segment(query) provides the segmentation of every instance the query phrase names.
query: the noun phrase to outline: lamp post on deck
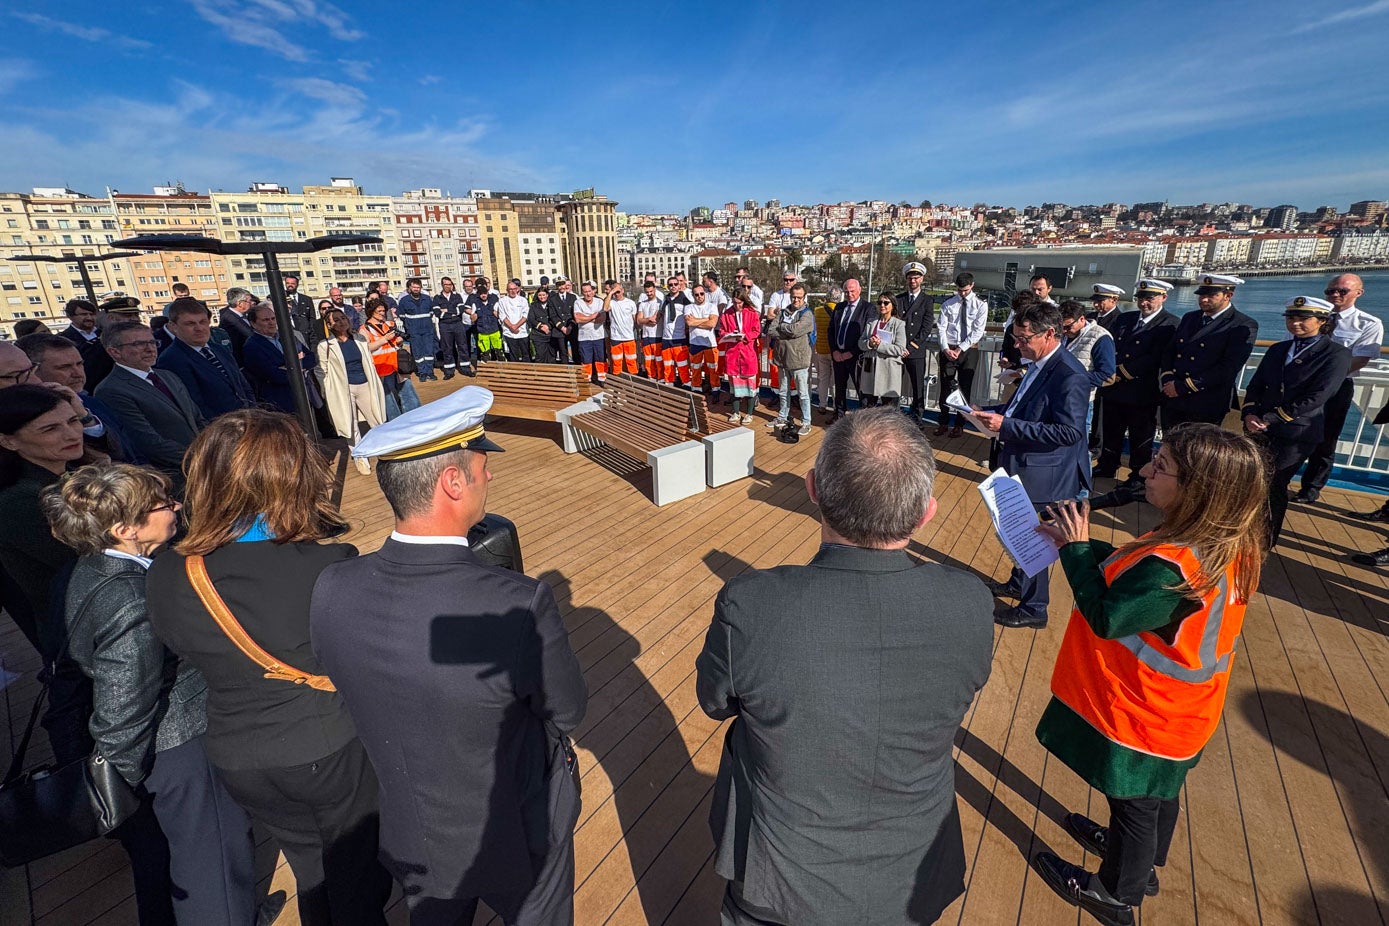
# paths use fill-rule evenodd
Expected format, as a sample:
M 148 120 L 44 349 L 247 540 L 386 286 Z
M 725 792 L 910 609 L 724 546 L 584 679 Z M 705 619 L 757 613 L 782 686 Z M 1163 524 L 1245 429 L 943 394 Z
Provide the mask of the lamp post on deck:
M 141 256 L 132 252 L 111 252 L 92 256 L 81 256 L 73 254 L 54 255 L 40 254 L 14 255 L 5 259 L 12 261 L 44 262 L 51 263 L 75 263 L 78 267 L 80 276 L 89 301 L 97 305 L 97 297 L 87 267 L 87 263 L 100 263 L 110 260 Z
M 288 253 L 312 253 L 333 248 L 382 243 L 383 238 L 372 235 L 321 236 L 302 241 L 280 242 L 229 242 L 210 237 L 195 235 L 161 234 L 135 236 L 114 243 L 118 246 L 141 251 L 179 251 L 229 255 L 260 256 L 264 261 L 271 302 L 276 312 L 280 343 L 285 357 L 285 367 L 298 418 L 306 433 L 312 435 L 317 431 L 304 383 L 292 321 L 285 295 L 277 255 Z

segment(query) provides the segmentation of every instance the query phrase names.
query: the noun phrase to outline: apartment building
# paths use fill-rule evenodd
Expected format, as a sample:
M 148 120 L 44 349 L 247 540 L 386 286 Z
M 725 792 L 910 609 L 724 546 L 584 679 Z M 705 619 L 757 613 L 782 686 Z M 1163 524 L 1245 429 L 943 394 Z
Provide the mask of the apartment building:
M 113 190 L 107 192 L 121 238 L 143 235 L 182 234 L 221 238 L 216 210 L 209 196 L 188 192 L 180 185 L 154 187 L 151 193 L 128 194 Z M 224 256 L 193 252 L 165 252 L 143 254 L 130 260 L 133 270 L 133 292 L 145 306 L 157 308 L 172 300 L 172 285 L 180 282 L 188 285 L 191 296 L 217 306 L 230 285 L 228 264 Z
M 406 191 L 392 200 L 393 219 L 399 241 L 402 272 L 405 278 L 420 277 L 429 291 L 437 291 L 440 278 L 450 276 L 457 284 L 464 277 L 476 277 L 483 274 L 482 247 L 479 231 L 477 203 L 474 198 L 445 196 L 437 187 Z
M 587 279 L 598 281 L 617 278 L 616 239 L 616 203 L 603 195 L 597 195 L 590 189 L 576 192 L 561 200 L 558 205 L 565 236 L 564 264 L 569 270 L 569 276 L 580 281 Z

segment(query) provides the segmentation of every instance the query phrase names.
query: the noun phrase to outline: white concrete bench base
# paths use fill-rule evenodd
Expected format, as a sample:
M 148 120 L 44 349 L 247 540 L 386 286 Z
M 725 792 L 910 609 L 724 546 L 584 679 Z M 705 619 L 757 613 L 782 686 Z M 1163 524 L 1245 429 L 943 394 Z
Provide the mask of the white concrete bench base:
M 705 451 L 702 443 L 690 440 L 648 453 L 648 463 L 653 470 L 652 489 L 653 501 L 658 506 L 663 506 L 705 491 Z
M 739 479 L 751 477 L 754 471 L 754 433 L 746 427 L 738 427 L 702 437 L 702 442 L 706 451 L 706 481 L 709 487 L 721 486 Z

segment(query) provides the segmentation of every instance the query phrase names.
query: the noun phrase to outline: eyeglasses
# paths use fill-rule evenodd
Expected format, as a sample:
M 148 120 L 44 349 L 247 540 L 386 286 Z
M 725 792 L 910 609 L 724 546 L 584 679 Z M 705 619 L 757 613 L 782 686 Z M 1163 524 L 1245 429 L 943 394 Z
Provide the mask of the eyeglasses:
M 1328 288 L 1324 290 L 1324 294 L 1328 296 L 1339 295 L 1346 295 L 1352 292 L 1351 288 L 1342 287 L 1340 288 Z
M 0 381 L 12 380 L 15 385 L 23 384 L 30 379 L 37 367 L 33 364 L 25 368 L 12 373 L 0 374 Z
M 152 508 L 148 510 L 147 515 L 151 515 L 163 511 L 176 511 L 180 510 L 182 506 L 180 502 L 171 500 L 161 505 Z
M 783 278 L 784 282 L 795 282 L 796 277 L 788 276 Z
M 1028 343 L 1032 340 L 1038 337 L 1042 337 L 1053 332 L 1054 329 L 1049 328 L 1040 332 L 1029 334 L 1020 334 L 1014 333 L 1014 342 Z
M 124 349 L 133 347 L 142 349 L 147 348 L 157 348 L 157 341 L 150 339 L 123 342 L 117 349 Z
M 1174 469 L 1169 468 L 1162 458 L 1155 457 L 1151 462 L 1152 471 L 1153 475 L 1164 475 L 1176 478 L 1177 474 Z

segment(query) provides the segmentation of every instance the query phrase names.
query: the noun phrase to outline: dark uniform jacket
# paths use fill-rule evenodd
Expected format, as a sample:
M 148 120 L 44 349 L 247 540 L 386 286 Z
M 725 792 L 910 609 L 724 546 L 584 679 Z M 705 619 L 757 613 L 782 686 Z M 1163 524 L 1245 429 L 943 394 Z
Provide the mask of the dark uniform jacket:
M 965 867 L 951 753 L 957 726 L 990 673 L 992 603 L 980 580 L 955 568 L 919 562 L 904 550 L 875 550 L 825 543 L 808 565 L 757 570 L 729 581 L 721 591 L 697 666 L 697 692 L 702 709 L 713 719 L 735 718 L 725 737 L 710 815 L 717 874 L 740 882 L 744 900 L 777 913 L 776 921 L 806 926 L 877 926 L 932 922 L 962 892 Z
M 1294 464 L 1320 442 L 1324 434 L 1324 405 L 1337 391 L 1348 374 L 1351 361 L 1350 351 L 1327 336 L 1322 336 L 1287 363 L 1287 358 L 1295 342 L 1291 339 L 1276 343 L 1267 350 L 1248 385 L 1241 411 L 1242 418 L 1253 414 L 1269 426 L 1263 434 L 1273 455 L 1275 470 Z
M 1116 353 L 1116 382 L 1100 390 L 1099 397 L 1128 404 L 1157 407 L 1161 396 L 1158 374 L 1162 358 L 1176 332 L 1178 319 L 1166 310 L 1160 310 L 1146 323 L 1140 324 L 1141 314 L 1137 312 L 1126 312 L 1112 331 Z
M 569 840 L 579 811 L 576 791 L 564 785 L 563 762 L 553 766 L 553 746 L 578 725 L 586 709 L 587 689 L 549 586 L 523 575 L 484 563 L 467 547 L 442 543 L 410 544 L 388 539 L 378 552 L 325 570 L 314 591 L 311 620 L 314 649 L 345 700 L 380 781 L 381 859 L 410 896 L 445 899 L 523 893 L 532 887 L 548 849 Z
M 82 357 L 86 379 L 84 387 L 87 392 L 93 392 L 96 386 L 110 372 L 114 365 L 114 361 L 105 348 L 99 337 L 95 339 L 88 339 L 74 326 L 70 325 L 58 334 L 73 342 Z
M 219 313 L 219 321 L 218 326 L 225 331 L 231 342 L 231 350 L 239 366 L 244 363 L 243 352 L 245 344 L 254 332 L 250 325 L 249 321 L 230 307 L 225 307 Z
M 307 340 L 311 337 L 311 333 L 318 315 L 313 299 L 302 292 L 297 292 L 291 295 L 286 291 L 286 300 L 292 326 L 299 334 Z
M 131 784 L 139 784 L 148 774 L 156 752 L 176 747 L 204 733 L 206 726 L 206 684 L 198 670 L 171 653 L 157 637 L 146 613 L 146 569 L 134 560 L 98 554 L 81 557 L 73 571 L 66 594 L 66 623 L 71 657 L 93 681 L 93 711 L 89 727 L 103 757 Z
M 1164 398 L 1164 405 L 1190 415 L 1217 421 L 1233 407 L 1236 385 L 1245 363 L 1252 352 L 1258 329 L 1258 322 L 1230 306 L 1213 321 L 1203 327 L 1204 313 L 1199 310 L 1188 312 L 1182 318 L 1162 360 L 1160 383 L 1174 383 L 1177 394 L 1176 398 Z
M 935 323 L 934 299 L 922 288 L 914 300 L 908 291 L 897 296 L 894 314 L 906 323 L 908 358 L 923 358 L 926 354 L 926 345 Z
M 560 333 L 559 326 L 563 320 L 563 313 L 552 292 L 543 303 L 538 300 L 531 300 L 527 321 L 530 338 L 535 341 L 547 341 L 551 337 Z M 543 324 L 550 327 L 550 332 L 542 332 L 539 327 Z
M 562 324 L 569 326 L 569 334 L 576 335 L 577 331 L 576 324 L 574 320 L 574 308 L 577 302 L 578 295 L 572 291 L 568 293 L 553 292 L 548 300 L 555 303 Z
M 461 293 L 455 291 L 447 294 L 440 292 L 432 297 L 432 312 L 441 323 L 453 324 L 464 320 L 463 312 L 464 298 Z
M 1136 312 L 1128 311 L 1124 311 L 1116 307 L 1116 308 L 1102 317 L 1097 313 L 1088 313 L 1087 317 L 1099 324 L 1100 326 L 1113 335 L 1116 328 L 1123 320 L 1127 315 L 1136 315 Z

